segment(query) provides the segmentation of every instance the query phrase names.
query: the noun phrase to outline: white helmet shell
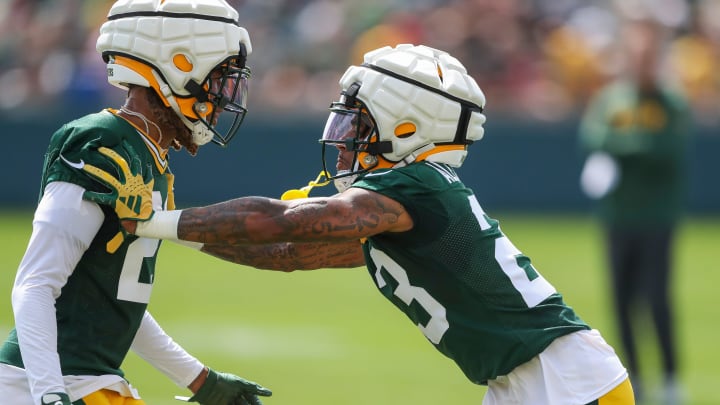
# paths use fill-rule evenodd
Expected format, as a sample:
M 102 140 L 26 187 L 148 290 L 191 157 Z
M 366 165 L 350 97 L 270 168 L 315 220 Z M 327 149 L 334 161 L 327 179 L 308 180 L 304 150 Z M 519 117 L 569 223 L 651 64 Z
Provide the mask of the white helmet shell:
M 464 137 L 461 141 L 476 141 L 482 139 L 484 132 L 483 125 L 486 119 L 482 113 L 486 100 L 482 91 L 460 62 L 446 52 L 420 45 L 401 44 L 395 47 L 385 47 L 366 53 L 363 65 L 349 67 L 340 80 L 341 89 L 346 90 L 354 83 L 361 83 L 356 97 L 365 104 L 377 126 L 379 141 L 391 141 L 392 152 L 382 153 L 383 157 L 389 161 L 410 163 L 421 153 L 427 154 L 426 160 L 444 163 L 457 167 L 461 166 L 467 153 L 464 148 L 444 149 L 436 146 L 457 143 L 457 135 Z M 408 135 L 398 131 L 403 125 L 413 128 L 415 132 Z M 469 105 L 473 107 L 466 120 L 461 116 Z M 463 121 L 467 122 L 467 129 L 458 127 Z

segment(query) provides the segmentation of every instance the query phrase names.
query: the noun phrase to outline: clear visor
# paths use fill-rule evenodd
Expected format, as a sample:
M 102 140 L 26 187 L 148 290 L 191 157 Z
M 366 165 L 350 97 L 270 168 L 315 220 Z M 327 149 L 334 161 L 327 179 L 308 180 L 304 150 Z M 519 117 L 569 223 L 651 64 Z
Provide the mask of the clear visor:
M 331 179 L 347 176 L 358 171 L 358 153 L 367 148 L 369 136 L 372 132 L 372 122 L 369 116 L 360 109 L 355 108 L 351 109 L 333 104 L 320 141 L 323 148 L 322 156 L 323 162 L 323 171 L 336 174 L 327 177 Z
M 349 140 L 362 141 L 366 141 L 372 129 L 372 122 L 367 114 L 363 113 L 358 109 L 346 109 L 334 108 L 331 112 L 326 123 L 321 141 L 336 143 L 346 143 L 349 149 L 355 149 L 350 147 Z
M 349 139 L 353 139 L 355 135 L 355 123 L 357 115 L 354 111 L 344 110 L 342 111 L 332 111 L 329 116 L 325 126 L 322 138 L 322 141 L 338 142 L 341 143 Z

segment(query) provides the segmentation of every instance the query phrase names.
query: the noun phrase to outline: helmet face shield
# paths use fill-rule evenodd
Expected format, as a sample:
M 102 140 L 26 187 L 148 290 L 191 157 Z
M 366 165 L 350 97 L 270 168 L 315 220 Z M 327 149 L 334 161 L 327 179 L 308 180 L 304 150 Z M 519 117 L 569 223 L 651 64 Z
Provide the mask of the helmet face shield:
M 227 145 L 237 132 L 242 123 L 247 112 L 247 103 L 250 72 L 249 68 L 237 64 L 234 59 L 226 64 L 212 71 L 202 87 L 207 90 L 206 102 L 197 102 L 193 108 L 196 114 L 206 127 L 213 132 L 213 142 L 222 146 Z
M 332 108 L 323 132 L 322 141 L 330 143 L 340 143 L 352 145 L 352 140 L 356 139 L 358 116 L 358 109 Z
M 376 130 L 371 117 L 360 107 L 347 108 L 343 102 L 332 103 L 330 108 L 331 112 L 326 123 L 320 143 L 322 144 L 322 152 L 323 168 L 328 180 L 359 173 L 358 153 L 366 151 L 369 144 L 370 135 Z M 338 153 L 327 153 L 328 147 L 332 147 Z M 330 171 L 331 167 L 336 170 Z

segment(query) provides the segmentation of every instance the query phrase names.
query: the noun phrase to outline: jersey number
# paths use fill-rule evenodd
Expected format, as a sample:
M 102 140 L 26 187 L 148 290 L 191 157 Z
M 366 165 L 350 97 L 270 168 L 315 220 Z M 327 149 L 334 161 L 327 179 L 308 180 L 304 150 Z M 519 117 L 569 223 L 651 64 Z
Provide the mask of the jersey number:
M 157 251 L 159 246 L 159 240 L 155 239 L 139 238 L 132 242 L 128 248 L 119 281 L 117 299 L 145 304 L 149 303 L 152 287 L 152 283 L 144 283 L 139 281 L 142 263 L 145 258 L 153 257 Z
M 416 325 L 431 342 L 438 344 L 449 328 L 446 313 L 446 308 L 433 297 L 422 287 L 413 286 L 410 282 L 406 271 L 396 262 L 382 251 L 371 249 L 370 255 L 376 267 L 375 278 L 379 288 L 383 288 L 387 283 L 381 274 L 383 268 L 399 285 L 392 293 L 407 305 L 415 301 L 431 316 L 426 325 Z M 556 291 L 554 287 L 537 272 L 530 262 L 510 241 L 507 237 L 503 236 L 495 240 L 495 258 L 498 264 L 521 296 L 528 307 L 534 307 Z M 482 230 L 492 228 L 485 214 L 474 195 L 468 197 L 471 208 Z
M 370 255 L 377 268 L 375 276 L 379 288 L 383 287 L 387 284 L 385 280 L 381 275 L 381 270 L 385 269 L 387 272 L 398 284 L 397 288 L 392 293 L 409 306 L 412 301 L 416 301 L 430 316 L 430 319 L 426 325 L 418 324 L 417 326 L 428 339 L 435 344 L 438 344 L 449 327 L 446 315 L 446 309 L 423 288 L 414 286 L 410 284 L 406 271 L 384 252 L 372 248 Z
M 556 291 L 554 287 L 542 277 L 532 265 L 529 259 L 518 250 L 505 235 L 495 240 L 495 258 L 497 263 L 510 280 L 529 308 L 536 306 Z M 474 195 L 468 197 L 471 208 L 482 230 L 488 229 L 491 227 L 485 214 Z
M 129 245 L 119 280 L 117 299 L 145 304 L 149 303 L 152 290 L 152 280 L 148 283 L 140 282 L 140 276 L 143 260 L 154 256 L 158 250 L 160 241 L 156 239 L 138 238 Z M 153 191 L 153 209 L 157 211 L 168 208 L 162 206 L 162 197 L 159 191 Z M 173 192 L 170 188 L 169 195 Z M 172 183 L 168 185 L 171 187 Z

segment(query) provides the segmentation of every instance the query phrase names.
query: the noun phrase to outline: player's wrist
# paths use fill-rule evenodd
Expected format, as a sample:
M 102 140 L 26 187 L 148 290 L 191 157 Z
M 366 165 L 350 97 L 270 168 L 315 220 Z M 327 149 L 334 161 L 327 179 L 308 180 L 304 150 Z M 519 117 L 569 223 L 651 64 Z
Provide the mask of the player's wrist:
M 149 220 L 137 222 L 135 233 L 138 236 L 150 238 L 178 240 L 177 231 L 179 221 L 182 210 L 173 210 L 171 211 L 157 211 Z
M 205 383 L 208 377 L 209 373 L 209 367 L 204 367 L 195 379 L 191 383 L 187 388 L 191 390 L 195 395 L 199 390 Z

